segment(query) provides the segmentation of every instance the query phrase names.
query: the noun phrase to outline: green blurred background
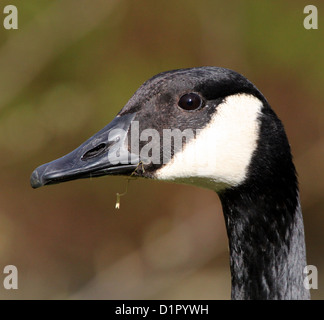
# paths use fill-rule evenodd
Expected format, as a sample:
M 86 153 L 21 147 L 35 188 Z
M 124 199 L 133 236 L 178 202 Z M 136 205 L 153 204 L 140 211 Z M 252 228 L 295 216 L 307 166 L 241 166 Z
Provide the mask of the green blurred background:
M 30 173 L 39 165 L 52 160 L 72 150 L 112 120 L 138 87 L 146 80 L 157 73 L 170 69 L 208 65 L 227 67 L 244 74 L 262 91 L 285 125 L 299 175 L 307 243 L 308 263 L 317 266 L 319 274 L 319 290 L 312 290 L 313 299 L 324 299 L 324 213 L 324 171 L 324 89 L 324 1 L 311 1 L 319 10 L 319 30 L 307 30 L 303 28 L 304 8 L 310 1 L 206 1 L 178 1 L 42 0 L 0 1 L 0 10 L 9 3 L 18 7 L 19 30 L 6 30 L 0 24 L 0 147 L 1 151 L 0 218 L 0 271 L 9 263 L 17 266 L 19 274 L 18 290 L 6 290 L 0 285 L 0 299 L 230 299 L 230 276 L 227 238 L 219 199 L 213 192 L 189 186 L 182 186 L 146 181 L 131 181 L 126 196 L 121 198 L 121 210 L 115 210 L 116 193 L 125 191 L 127 181 L 119 176 L 72 182 L 34 190 L 29 185 Z

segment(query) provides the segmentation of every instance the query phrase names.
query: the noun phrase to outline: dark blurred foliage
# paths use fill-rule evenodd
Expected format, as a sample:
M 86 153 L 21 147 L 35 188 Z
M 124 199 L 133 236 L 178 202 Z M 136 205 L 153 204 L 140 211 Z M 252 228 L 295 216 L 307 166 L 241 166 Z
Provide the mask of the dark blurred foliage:
M 219 199 L 213 192 L 192 187 L 145 181 L 131 181 L 126 196 L 121 198 L 121 210 L 115 210 L 116 193 L 125 191 L 126 180 L 117 176 L 73 182 L 34 190 L 29 186 L 29 176 L 35 167 L 69 152 L 109 122 L 142 83 L 154 74 L 171 69 L 207 65 L 228 67 L 242 73 L 259 87 L 285 125 L 299 175 L 307 241 L 308 263 L 319 267 L 319 289 L 311 291 L 314 299 L 324 299 L 324 254 L 324 213 L 324 172 L 324 118 L 324 26 L 324 6 L 322 1 L 311 1 L 319 9 L 319 30 L 306 30 L 303 26 L 305 1 L 206 1 L 154 1 L 67 0 L 63 1 L 30 0 L 26 1 L 1 1 L 0 10 L 7 4 L 16 4 L 19 14 L 19 30 L 6 30 L 0 25 L 0 147 L 1 151 L 0 220 L 0 269 L 9 264 L 17 265 L 19 275 L 19 289 L 7 291 L 0 285 L 0 299 L 108 298 L 167 299 L 228 299 L 230 295 L 230 280 L 227 238 Z

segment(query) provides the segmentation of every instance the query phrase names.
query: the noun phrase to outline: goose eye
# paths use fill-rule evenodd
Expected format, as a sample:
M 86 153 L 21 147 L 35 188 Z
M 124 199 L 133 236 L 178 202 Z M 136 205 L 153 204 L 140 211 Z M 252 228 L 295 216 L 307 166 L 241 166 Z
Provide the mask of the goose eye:
M 200 96 L 198 94 L 194 93 L 189 93 L 184 95 L 179 99 L 178 106 L 185 110 L 194 110 L 198 109 L 201 105 L 202 104 L 202 100 Z

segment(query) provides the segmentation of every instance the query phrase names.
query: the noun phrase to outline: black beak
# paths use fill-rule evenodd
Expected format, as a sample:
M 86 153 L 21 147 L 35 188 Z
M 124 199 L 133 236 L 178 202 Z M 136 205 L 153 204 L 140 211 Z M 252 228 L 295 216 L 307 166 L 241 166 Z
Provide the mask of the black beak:
M 43 165 L 34 170 L 31 176 L 30 181 L 32 187 L 37 188 L 45 185 L 54 184 L 77 179 L 102 176 L 105 175 L 129 175 L 137 168 L 139 161 L 139 155 L 131 154 L 128 150 L 128 143 L 127 138 L 131 123 L 134 118 L 136 113 L 132 113 L 121 116 L 117 116 L 113 121 L 76 149 L 70 153 L 58 159 Z

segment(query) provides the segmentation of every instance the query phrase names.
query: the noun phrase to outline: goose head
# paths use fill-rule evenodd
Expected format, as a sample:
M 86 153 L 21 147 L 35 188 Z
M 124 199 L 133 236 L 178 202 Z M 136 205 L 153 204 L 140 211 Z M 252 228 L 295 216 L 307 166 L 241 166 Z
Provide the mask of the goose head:
M 159 74 L 144 83 L 135 93 L 113 121 L 69 154 L 37 168 L 31 176 L 31 185 L 35 188 L 46 185 L 82 178 L 95 177 L 105 175 L 128 175 L 197 185 L 219 191 L 242 184 L 248 176 L 251 159 L 257 148 L 262 118 L 262 109 L 269 108 L 265 99 L 253 84 L 241 75 L 228 69 L 212 67 L 195 68 L 170 71 Z M 278 120 L 272 114 L 274 128 Z

